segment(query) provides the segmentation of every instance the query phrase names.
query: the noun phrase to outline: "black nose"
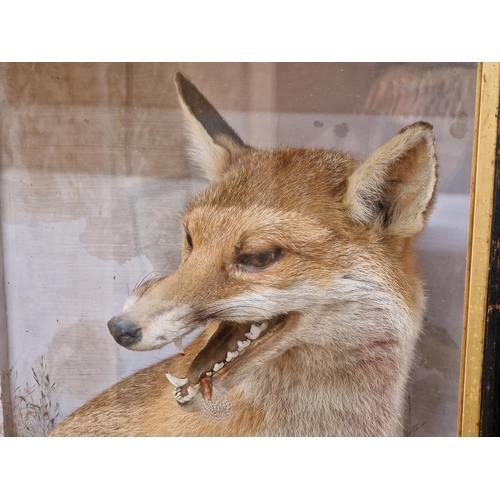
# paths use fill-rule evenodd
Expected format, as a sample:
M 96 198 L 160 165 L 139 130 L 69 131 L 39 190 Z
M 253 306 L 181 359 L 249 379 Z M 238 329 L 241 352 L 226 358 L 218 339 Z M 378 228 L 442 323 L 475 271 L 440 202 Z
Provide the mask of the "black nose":
M 115 316 L 108 321 L 108 327 L 111 334 L 117 343 L 125 347 L 133 345 L 140 341 L 142 337 L 142 333 L 141 328 L 134 323 L 128 320 L 120 318 L 119 316 Z

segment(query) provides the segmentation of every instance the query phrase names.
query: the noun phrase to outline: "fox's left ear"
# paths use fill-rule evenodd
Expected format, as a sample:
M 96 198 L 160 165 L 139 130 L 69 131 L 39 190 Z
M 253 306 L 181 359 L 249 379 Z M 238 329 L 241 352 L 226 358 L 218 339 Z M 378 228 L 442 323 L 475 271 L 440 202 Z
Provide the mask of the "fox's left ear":
M 370 227 L 378 226 L 388 234 L 404 237 L 410 237 L 420 232 L 424 225 L 434 194 L 437 176 L 437 165 L 434 135 L 430 123 L 418 122 L 403 129 L 384 145 L 379 148 L 363 163 L 355 171 L 348 180 L 346 196 L 345 200 L 351 215 L 354 220 Z
M 226 122 L 211 104 L 191 82 L 178 72 L 175 78 L 180 103 L 186 119 L 192 145 L 190 152 L 193 158 L 204 171 L 210 180 L 217 180 L 227 169 L 233 163 L 243 154 L 250 149 Z

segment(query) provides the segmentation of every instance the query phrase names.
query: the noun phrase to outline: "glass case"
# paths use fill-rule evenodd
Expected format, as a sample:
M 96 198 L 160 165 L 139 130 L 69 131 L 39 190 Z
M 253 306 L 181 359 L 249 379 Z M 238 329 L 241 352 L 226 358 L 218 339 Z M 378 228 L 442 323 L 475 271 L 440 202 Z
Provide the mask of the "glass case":
M 177 216 L 189 200 L 207 181 L 188 160 L 183 123 L 173 80 L 177 70 L 192 79 L 247 144 L 263 147 L 282 145 L 341 149 L 363 159 L 405 126 L 422 119 L 434 125 L 439 165 L 438 196 L 434 210 L 416 246 L 429 304 L 408 391 L 404 433 L 409 436 L 453 436 L 457 434 L 462 337 L 476 93 L 477 65 L 470 63 L 218 63 L 0 64 L 1 190 L 2 256 L 0 298 L 0 361 L 3 366 L 3 417 L 5 434 L 40 435 L 98 393 L 132 373 L 174 353 L 172 346 L 142 354 L 119 347 L 107 332 L 106 321 L 118 312 L 136 283 L 155 273 L 168 274 L 179 266 L 181 242 Z

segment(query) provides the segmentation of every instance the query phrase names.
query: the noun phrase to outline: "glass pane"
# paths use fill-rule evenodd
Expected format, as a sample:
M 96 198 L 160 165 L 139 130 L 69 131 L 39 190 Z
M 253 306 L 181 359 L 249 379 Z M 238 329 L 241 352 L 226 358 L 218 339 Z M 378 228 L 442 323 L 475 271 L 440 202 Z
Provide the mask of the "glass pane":
M 191 78 L 248 145 L 266 147 L 279 145 L 336 148 L 364 158 L 403 127 L 421 119 L 433 123 L 440 167 L 437 204 L 416 246 L 427 291 L 428 308 L 409 388 L 405 423 L 406 435 L 447 436 L 456 434 L 460 354 L 476 76 L 476 64 L 420 63 L 321 63 L 13 64 L 0 65 L 2 203 L 1 207 L 3 263 L 7 319 L 0 317 L 0 361 L 6 368 L 14 410 L 15 428 L 7 431 L 22 435 L 43 434 L 53 422 L 39 422 L 44 405 L 51 404 L 49 415 L 59 421 L 96 394 L 139 369 L 175 353 L 171 345 L 157 351 L 137 353 L 117 346 L 105 327 L 110 317 L 120 312 L 128 293 L 141 281 L 155 274 L 169 274 L 179 266 L 181 245 L 178 214 L 194 194 L 208 182 L 187 158 L 185 133 L 173 79 L 178 69 Z M 22 397 L 39 409 L 30 415 Z

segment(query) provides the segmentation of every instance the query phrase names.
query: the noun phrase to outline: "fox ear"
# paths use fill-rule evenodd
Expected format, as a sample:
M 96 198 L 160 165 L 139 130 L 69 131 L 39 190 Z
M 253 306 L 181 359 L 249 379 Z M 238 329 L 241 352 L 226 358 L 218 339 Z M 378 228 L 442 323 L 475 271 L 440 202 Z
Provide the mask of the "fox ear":
M 354 220 L 370 227 L 378 226 L 389 234 L 404 237 L 410 237 L 419 233 L 423 228 L 434 194 L 437 176 L 437 165 L 434 135 L 430 123 L 418 122 L 403 129 L 385 144 L 376 150 L 365 162 L 361 164 L 348 180 L 346 199 L 349 211 Z
M 234 131 L 219 114 L 209 101 L 205 98 L 193 84 L 179 72 L 174 76 L 180 103 L 184 113 L 190 135 L 191 147 L 190 152 L 195 162 L 203 169 L 210 180 L 217 180 L 232 163 L 249 149 Z

